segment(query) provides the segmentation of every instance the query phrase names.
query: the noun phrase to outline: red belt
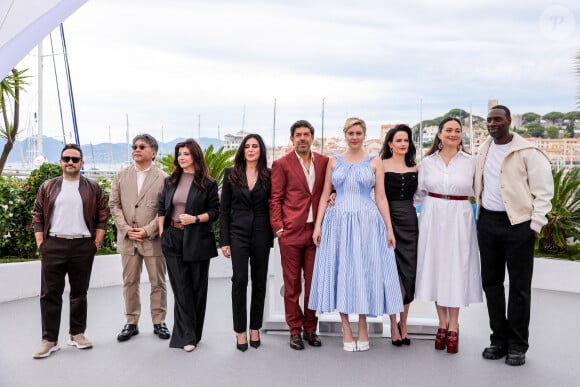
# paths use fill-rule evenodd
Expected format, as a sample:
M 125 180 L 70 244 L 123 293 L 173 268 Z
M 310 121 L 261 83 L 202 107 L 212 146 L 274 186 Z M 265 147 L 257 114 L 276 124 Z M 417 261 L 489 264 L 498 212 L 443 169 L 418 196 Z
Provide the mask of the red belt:
M 468 196 L 462 196 L 446 195 L 429 192 L 428 195 L 432 197 L 448 200 L 467 200 L 468 198 Z
M 175 221 L 171 220 L 170 225 L 171 226 L 177 229 L 182 230 L 183 230 L 185 226 L 181 223 L 173 222 Z

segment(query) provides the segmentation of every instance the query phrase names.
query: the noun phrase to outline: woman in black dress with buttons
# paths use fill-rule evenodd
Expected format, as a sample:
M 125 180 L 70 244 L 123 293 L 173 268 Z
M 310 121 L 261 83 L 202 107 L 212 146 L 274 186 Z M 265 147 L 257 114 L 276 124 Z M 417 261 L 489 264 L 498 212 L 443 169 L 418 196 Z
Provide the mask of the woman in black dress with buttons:
M 396 346 L 411 345 L 407 333 L 407 317 L 410 303 L 414 300 L 417 258 L 418 224 L 416 210 L 413 204 L 413 197 L 418 185 L 418 170 L 415 160 L 416 150 L 412 140 L 412 131 L 407 125 L 401 124 L 396 126 L 387 133 L 380 155 L 383 160 L 383 166 L 385 173 L 385 190 L 389 204 L 391 219 L 396 241 L 395 253 L 405 311 L 400 314 L 400 320 L 397 325 L 396 315 L 391 315 L 391 332 L 392 344 Z

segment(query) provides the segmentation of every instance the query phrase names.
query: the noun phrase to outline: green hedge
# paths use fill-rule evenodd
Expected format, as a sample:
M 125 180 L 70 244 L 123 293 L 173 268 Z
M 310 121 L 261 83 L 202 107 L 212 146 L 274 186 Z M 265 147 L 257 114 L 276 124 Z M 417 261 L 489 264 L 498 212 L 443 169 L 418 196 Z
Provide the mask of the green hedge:
M 0 258 L 39 259 L 39 254 L 36 246 L 32 224 L 32 211 L 35 198 L 39 188 L 44 181 L 62 175 L 62 168 L 56 163 L 46 163 L 37 169 L 33 170 L 27 178 L 9 177 L 0 176 Z M 109 217 L 106 234 L 101 249 L 106 252 L 113 252 L 115 248 L 116 231 L 112 217 Z M 98 182 L 105 192 L 108 200 L 112 182 L 104 178 L 99 178 Z

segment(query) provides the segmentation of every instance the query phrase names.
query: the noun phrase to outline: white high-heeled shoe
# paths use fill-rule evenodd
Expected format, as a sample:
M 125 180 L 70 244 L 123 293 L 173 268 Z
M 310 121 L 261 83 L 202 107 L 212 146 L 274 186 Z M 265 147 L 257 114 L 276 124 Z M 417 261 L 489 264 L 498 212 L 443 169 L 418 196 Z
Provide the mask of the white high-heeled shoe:
M 371 348 L 370 347 L 369 341 L 358 341 L 357 344 L 357 351 L 367 351 Z
M 343 349 L 344 351 L 353 352 L 357 351 L 357 346 L 356 341 L 351 341 L 353 342 L 343 342 Z

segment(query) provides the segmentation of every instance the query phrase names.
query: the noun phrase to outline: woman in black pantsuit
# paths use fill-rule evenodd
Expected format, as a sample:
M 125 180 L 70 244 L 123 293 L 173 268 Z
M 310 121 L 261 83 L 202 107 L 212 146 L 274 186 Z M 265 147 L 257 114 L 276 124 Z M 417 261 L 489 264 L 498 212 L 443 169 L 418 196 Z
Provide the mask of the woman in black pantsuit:
M 200 145 L 191 138 L 175 145 L 174 169 L 171 175 L 165 179 L 164 186 L 158 206 L 159 230 L 161 237 L 162 250 L 166 260 L 169 277 L 174 296 L 174 325 L 170 343 L 170 347 L 183 349 L 188 352 L 193 351 L 201 340 L 206 307 L 210 259 L 217 256 L 216 242 L 213 230 L 213 223 L 219 215 L 218 185 L 210 175 Z
M 266 149 L 262 138 L 256 134 L 249 134 L 243 140 L 236 153 L 233 168 L 226 169 L 222 188 L 220 214 L 220 244 L 224 257 L 231 258 L 233 271 L 232 282 L 232 308 L 234 329 L 237 335 L 236 348 L 243 352 L 248 348 L 247 332 L 247 303 L 246 299 L 248 280 L 248 260 L 250 264 L 252 287 L 250 309 L 250 345 L 257 349 L 260 345 L 259 329 L 262 325 L 268 267 L 269 254 L 273 239 L 269 218 L 270 171 L 267 167 Z

